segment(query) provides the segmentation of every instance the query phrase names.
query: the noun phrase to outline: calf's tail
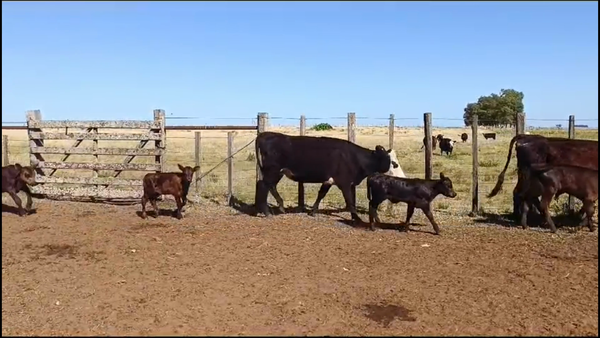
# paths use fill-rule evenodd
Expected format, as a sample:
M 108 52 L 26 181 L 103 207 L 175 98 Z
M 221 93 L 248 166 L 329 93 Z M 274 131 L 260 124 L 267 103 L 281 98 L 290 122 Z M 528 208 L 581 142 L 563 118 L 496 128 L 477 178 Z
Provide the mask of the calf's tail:
M 519 135 L 517 135 L 512 138 L 510 142 L 508 155 L 507 157 L 507 161 L 503 169 L 499 175 L 496 184 L 492 190 L 488 195 L 487 197 L 490 198 L 495 196 L 502 190 L 502 186 L 504 181 L 506 171 L 510 162 L 512 154 L 512 150 L 515 143 Z

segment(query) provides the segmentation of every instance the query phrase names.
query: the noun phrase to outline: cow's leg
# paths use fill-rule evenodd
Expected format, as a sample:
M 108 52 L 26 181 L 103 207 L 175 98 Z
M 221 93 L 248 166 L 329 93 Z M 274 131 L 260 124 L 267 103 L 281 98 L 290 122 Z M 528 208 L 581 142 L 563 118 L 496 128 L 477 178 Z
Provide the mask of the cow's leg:
M 27 199 L 25 208 L 26 212 L 29 212 L 31 210 L 33 202 L 32 199 L 32 194 L 28 186 L 26 185 L 24 185 L 21 190 L 21 191 L 25 192 Z
M 342 192 L 348 210 L 350 211 L 353 223 L 355 224 L 362 223 L 362 219 L 358 216 L 356 209 L 356 207 L 352 202 L 352 192 L 351 185 L 349 184 L 345 184 L 340 187 L 341 186 L 338 186 Z
M 595 227 L 593 224 L 593 215 L 595 210 L 595 206 L 593 201 L 589 200 L 585 200 L 583 203 L 582 211 L 583 209 L 587 218 L 587 224 L 591 232 L 595 231 Z M 582 226 L 586 221 L 585 220 L 582 222 Z
M 421 208 L 432 225 L 434 229 L 436 235 L 440 235 L 440 229 L 438 225 L 435 221 L 433 217 L 433 215 L 430 209 L 430 205 L 428 204 Z
M 551 218 L 551 216 L 549 210 L 549 206 L 552 200 L 554 193 L 553 191 L 545 191 L 542 195 L 541 205 L 545 219 L 548 224 L 550 228 L 551 232 L 555 233 L 557 230 L 555 225 Z
M 20 216 L 24 216 L 26 213 L 22 206 L 22 202 L 20 198 L 18 197 L 17 193 L 11 191 L 9 194 L 13 199 L 18 208 L 18 213 Z
M 522 198 L 521 201 L 521 206 L 520 208 L 521 212 L 520 223 L 522 227 L 522 229 L 527 229 L 527 218 L 529 210 L 529 201 L 524 198 Z
M 331 185 L 327 184 L 322 184 L 318 192 L 318 196 L 309 213 L 310 216 L 314 216 L 316 213 L 318 209 L 319 205 L 322 200 L 326 195 L 331 187 Z
M 351 185 L 351 192 L 353 206 L 354 204 L 356 207 L 356 185 L 352 184 Z
M 284 204 L 284 202 L 276 187 L 279 182 L 283 176 L 284 175 L 279 175 L 279 176 L 276 182 L 271 186 L 269 190 L 275 199 L 278 205 L 278 208 L 281 213 L 285 213 Z
M 372 199 L 369 203 L 369 218 L 370 230 L 374 231 L 375 229 L 375 222 L 380 223 L 380 219 L 379 219 L 377 211 L 378 207 L 382 201 L 380 201 L 376 199 Z
M 141 213 L 141 218 L 144 219 L 147 217 L 146 210 L 146 205 L 148 201 L 148 198 L 146 194 L 144 194 L 141 200 L 141 204 L 142 208 Z

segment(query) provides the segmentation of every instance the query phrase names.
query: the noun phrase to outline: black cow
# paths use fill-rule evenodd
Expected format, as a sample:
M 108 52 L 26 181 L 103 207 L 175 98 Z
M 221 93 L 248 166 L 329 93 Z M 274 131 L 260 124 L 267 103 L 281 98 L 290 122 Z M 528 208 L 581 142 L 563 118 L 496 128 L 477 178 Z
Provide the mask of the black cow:
M 38 184 L 35 179 L 35 166 L 22 166 L 18 163 L 2 167 L 2 193 L 6 192 L 11 196 L 18 208 L 18 214 L 22 216 L 26 215 L 31 210 L 33 202 L 30 189 L 29 189 L 28 185 L 34 186 Z M 25 210 L 22 206 L 22 202 L 17 193 L 21 191 L 25 192 L 27 199 Z
M 556 228 L 549 214 L 549 206 L 554 196 L 560 196 L 563 192 L 576 197 L 583 202 L 583 206 L 581 210 L 587 217 L 587 224 L 591 232 L 595 230 L 592 219 L 595 208 L 595 203 L 598 198 L 598 170 L 566 165 L 556 166 L 544 164 L 532 164 L 530 169 L 531 173 L 530 179 L 522 184 L 522 189 L 519 193 L 521 198 L 522 204 L 521 224 L 524 229 L 527 228 L 527 216 L 530 204 L 525 201 L 536 200 L 541 195 L 541 211 L 552 232 L 556 232 Z
M 452 154 L 453 148 L 455 143 L 456 142 L 448 138 L 441 138 L 443 139 L 439 142 L 439 146 L 441 151 L 441 154 L 442 156 L 445 151 L 448 156 Z
M 280 211 L 284 212 L 283 201 L 276 188 L 277 184 L 284 175 L 295 182 L 308 183 L 322 183 L 317 198 L 309 214 L 314 216 L 321 201 L 327 193 L 332 185 L 336 185 L 342 192 L 346 205 L 352 216 L 353 221 L 361 221 L 356 212 L 356 187 L 369 175 L 376 173 L 385 173 L 392 167 L 397 168 L 399 164 L 391 162 L 389 152 L 379 145 L 373 151 L 348 141 L 329 137 L 291 136 L 273 132 L 264 132 L 259 134 L 255 142 L 256 147 L 257 161 L 262 177 L 256 184 L 255 206 L 258 212 L 262 212 L 267 216 L 271 216 L 266 202 L 269 190 L 277 201 Z
M 462 133 L 460 136 L 463 143 L 467 141 L 468 139 L 468 134 L 466 133 Z
M 496 196 L 502 189 L 505 175 L 512 156 L 512 150 L 514 145 L 517 159 L 518 180 L 513 192 L 513 215 L 517 221 L 521 214 L 520 208 L 521 204 L 519 193 L 523 182 L 527 180 L 530 174 L 529 169 L 532 164 L 572 165 L 595 170 L 598 170 L 598 141 L 561 138 L 557 137 L 546 137 L 539 135 L 529 135 L 521 134 L 512 138 L 509 145 L 509 150 L 505 166 L 499 175 L 495 186 L 487 197 Z
M 431 210 L 430 205 L 434 198 L 440 194 L 452 198 L 458 196 L 453 189 L 452 181 L 441 172 L 438 180 L 433 179 L 429 180 L 417 178 L 401 178 L 380 174 L 374 174 L 367 179 L 367 196 L 369 200 L 369 215 L 370 229 L 375 231 L 374 222 L 381 223 L 377 213 L 377 208 L 383 201 L 388 200 L 394 204 L 401 202 L 407 203 L 407 213 L 405 225 L 406 230 L 416 207 L 422 210 L 432 225 L 436 234 L 440 235 L 440 229 L 433 217 Z
M 483 133 L 484 138 L 487 140 L 487 139 L 491 139 L 496 140 L 496 133 Z

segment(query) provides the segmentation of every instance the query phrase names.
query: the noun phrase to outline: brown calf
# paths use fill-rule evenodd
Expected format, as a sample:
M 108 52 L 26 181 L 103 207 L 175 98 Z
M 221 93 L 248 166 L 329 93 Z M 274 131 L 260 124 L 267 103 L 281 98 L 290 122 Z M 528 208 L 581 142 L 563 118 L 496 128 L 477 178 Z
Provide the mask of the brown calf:
M 496 138 L 496 133 L 483 133 L 484 139 L 491 139 L 495 140 Z
M 436 135 L 438 136 L 433 136 L 432 134 L 432 150 L 436 150 L 437 144 L 439 142 L 443 139 L 443 135 L 441 134 Z M 423 149 L 425 147 L 426 139 L 425 137 L 423 140 L 423 146 L 419 149 Z
M 468 135 L 467 133 L 463 133 L 460 135 L 462 142 L 466 142 L 468 139 Z
M 35 178 L 35 167 L 29 166 L 22 166 L 17 163 L 15 164 L 2 167 L 2 193 L 7 192 L 11 196 L 18 208 L 18 212 L 20 216 L 23 216 L 30 211 L 33 203 L 30 191 L 28 185 L 34 186 L 37 185 Z M 27 199 L 25 209 L 23 209 L 21 200 L 16 193 L 22 191 L 26 193 Z
M 183 207 L 187 202 L 187 195 L 194 173 L 200 169 L 199 166 L 193 168 L 189 166 L 184 167 L 178 163 L 179 169 L 183 172 L 179 173 L 172 172 L 170 173 L 149 173 L 144 176 L 143 183 L 144 194 L 142 198 L 142 218 L 146 218 L 146 211 L 145 206 L 149 200 L 155 211 L 155 218 L 158 216 L 159 210 L 156 204 L 157 198 L 161 195 L 173 195 L 177 204 L 176 215 L 177 219 L 182 219 L 182 215 L 181 211 Z
M 585 212 L 587 219 L 587 224 L 591 232 L 595 230 L 592 219 L 595 208 L 595 203 L 598 198 L 598 171 L 591 169 L 581 167 L 565 165 L 555 166 L 544 164 L 531 164 L 531 178 L 523 183 L 521 193 L 521 224 L 524 229 L 527 227 L 527 215 L 529 208 L 528 200 L 537 199 L 541 195 L 541 210 L 552 232 L 556 232 L 556 228 L 549 214 L 549 206 L 554 196 L 556 196 L 566 193 L 579 199 L 583 202 L 582 212 Z M 585 221 L 580 224 L 584 225 Z

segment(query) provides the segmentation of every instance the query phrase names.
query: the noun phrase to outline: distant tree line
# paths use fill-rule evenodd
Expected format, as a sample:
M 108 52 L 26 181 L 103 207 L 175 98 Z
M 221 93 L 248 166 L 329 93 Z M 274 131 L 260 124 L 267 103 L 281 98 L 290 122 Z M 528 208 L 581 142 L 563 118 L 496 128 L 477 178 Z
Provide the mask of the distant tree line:
M 476 102 L 468 103 L 464 110 L 463 119 L 466 126 L 470 126 L 474 115 L 478 116 L 479 125 L 486 126 L 514 126 L 516 123 L 516 113 L 524 113 L 524 106 L 523 102 L 524 94 L 513 89 L 501 89 L 499 94 L 493 93 L 487 96 L 481 96 Z

